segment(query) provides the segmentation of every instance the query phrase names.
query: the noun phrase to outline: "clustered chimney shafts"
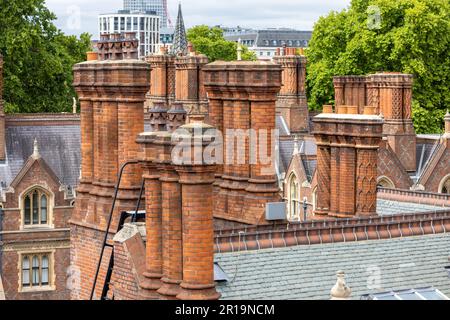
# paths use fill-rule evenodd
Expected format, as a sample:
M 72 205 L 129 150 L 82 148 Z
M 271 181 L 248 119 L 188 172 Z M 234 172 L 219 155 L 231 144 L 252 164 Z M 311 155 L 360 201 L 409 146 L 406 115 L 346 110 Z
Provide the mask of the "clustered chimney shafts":
M 124 34 L 118 33 L 108 34 L 104 34 L 100 35 L 100 40 L 98 43 L 98 56 L 99 60 L 111 60 L 134 59 L 138 59 L 139 41 L 136 37 L 136 32 L 125 32 Z
M 147 238 L 147 273 L 143 288 L 148 291 L 147 295 L 155 298 L 191 300 L 202 299 L 217 299 L 221 296 L 215 290 L 213 265 L 214 249 L 213 233 L 212 186 L 214 179 L 215 165 L 208 165 L 202 162 L 191 165 L 189 161 L 175 164 L 171 159 L 172 150 L 175 145 L 172 141 L 172 133 L 164 132 L 142 133 L 138 138 L 138 142 L 142 144 L 143 150 L 143 163 L 146 168 Z M 184 141 L 194 154 L 199 146 L 202 154 L 206 144 L 211 142 L 212 137 L 205 137 L 204 132 L 212 127 L 202 124 L 181 126 L 185 132 Z M 194 137 L 193 132 L 194 128 L 199 128 L 203 135 Z
M 296 48 L 285 48 L 286 54 L 273 57 L 274 62 L 282 66 L 282 81 L 283 85 L 279 94 L 276 106 L 277 110 L 277 114 L 281 115 L 285 119 L 291 133 L 309 132 L 309 116 L 305 85 L 306 81 L 306 57 L 297 55 L 296 54 Z
M 378 73 L 366 76 L 344 76 L 334 77 L 334 82 L 336 109 L 343 107 L 357 107 L 359 114 L 363 114 L 366 106 L 371 106 L 375 109 L 375 113 L 383 116 L 385 120 L 383 131 L 384 136 L 386 136 L 390 146 L 397 155 L 406 170 L 412 172 L 416 171 L 416 137 L 412 121 L 412 84 L 413 79 L 412 75 L 397 73 Z
M 74 86 L 79 98 L 81 110 L 81 178 L 77 193 L 77 201 L 71 220 L 76 228 L 71 236 L 74 249 L 77 253 L 74 262 L 86 279 L 82 284 L 80 299 L 89 299 L 98 258 L 95 254 L 100 251 L 102 243 L 97 239 L 98 231 L 105 232 L 113 198 L 119 167 L 128 161 L 138 159 L 139 147 L 134 138 L 144 130 L 144 108 L 145 94 L 149 91 L 150 71 L 147 63 L 137 60 L 108 60 L 106 61 L 91 61 L 80 63 L 74 66 Z M 142 178 L 142 169 L 138 166 L 128 166 L 123 175 L 113 216 L 112 231 L 117 228 L 119 212 L 134 210 L 138 199 Z M 84 242 L 86 237 L 92 237 L 92 241 L 88 245 Z M 105 277 L 104 265 L 101 270 L 100 277 Z M 98 286 L 97 291 L 102 289 Z
M 6 143 L 5 145 L 6 140 L 5 115 L 4 111 L 3 90 L 3 57 L 0 53 L 0 161 L 4 161 L 6 158 Z
M 209 103 L 209 122 L 223 133 L 224 140 L 223 157 L 225 164 L 219 167 L 215 191 L 216 195 L 214 213 L 216 217 L 252 224 L 265 223 L 265 206 L 267 202 L 275 202 L 279 201 L 277 179 L 275 171 L 273 135 L 276 129 L 275 118 L 275 103 L 281 87 L 281 65 L 269 62 L 221 62 L 217 61 L 208 65 L 203 69 L 205 76 L 205 87 L 208 93 Z M 255 148 L 260 151 L 256 161 L 250 161 L 251 157 L 250 152 Z M 256 134 L 258 141 L 251 141 L 241 134 Z M 261 159 L 261 152 L 264 148 L 266 152 L 265 159 Z M 242 161 L 238 160 L 238 154 L 242 154 Z M 260 137 L 266 138 L 265 143 Z M 235 141 L 240 139 L 241 143 Z M 238 132 L 238 136 L 233 135 Z
M 204 87 L 204 76 L 203 69 L 206 64 L 208 64 L 208 58 L 204 55 L 196 54 L 191 46 L 189 56 L 178 56 L 175 61 L 176 74 L 175 78 L 176 83 L 175 88 L 175 102 L 183 104 L 184 108 L 188 111 L 188 122 L 192 122 L 192 117 L 196 118 L 200 117 L 201 119 L 206 117 L 208 108 L 208 100 L 206 95 L 206 91 Z
M 189 122 L 193 122 L 193 118 L 202 120 L 206 117 L 208 108 L 208 102 L 204 88 L 202 68 L 208 63 L 207 57 L 203 55 L 198 55 L 193 51 L 192 44 L 189 47 L 189 56 L 177 56 L 167 53 L 164 47 L 159 54 L 150 56 L 146 60 L 150 63 L 152 72 L 151 80 L 152 86 L 147 98 L 147 104 L 149 109 L 150 121 L 153 130 L 168 130 L 172 132 L 181 125 L 185 124 L 189 116 Z
M 356 115 L 356 106 L 349 115 L 348 109 L 341 106 L 338 110 L 338 114 L 328 113 L 323 113 L 313 118 L 314 128 L 314 135 L 318 146 L 317 161 L 318 196 L 316 213 L 317 217 L 333 217 L 346 218 L 356 216 L 376 215 L 377 169 L 378 150 L 381 142 L 383 121 L 381 117 L 374 115 Z M 325 109 L 329 113 L 330 109 L 328 105 Z M 366 113 L 372 113 L 369 109 Z

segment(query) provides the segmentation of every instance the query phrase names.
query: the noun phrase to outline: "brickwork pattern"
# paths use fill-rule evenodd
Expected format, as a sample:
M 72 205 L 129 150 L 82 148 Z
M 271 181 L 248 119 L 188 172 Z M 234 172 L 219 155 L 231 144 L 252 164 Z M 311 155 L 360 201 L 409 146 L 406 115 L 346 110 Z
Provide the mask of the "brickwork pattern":
M 145 62 L 134 60 L 107 60 L 103 61 L 87 61 L 74 66 L 74 86 L 80 98 L 81 104 L 82 152 L 82 178 L 77 193 L 78 197 L 72 222 L 72 265 L 80 270 L 82 279 L 82 286 L 74 298 L 85 299 L 89 297 L 101 246 L 101 238 L 105 231 L 109 213 L 111 209 L 113 192 L 120 166 L 128 161 L 137 159 L 140 150 L 135 141 L 137 134 L 143 131 L 144 108 L 145 94 L 149 91 L 150 75 L 149 65 Z M 138 164 L 127 168 L 124 172 L 114 213 L 112 227 L 109 231 L 111 239 L 117 229 L 119 212 L 133 210 L 136 204 L 142 179 L 142 172 Z M 102 283 L 105 275 L 107 260 L 111 253 L 108 248 L 103 260 L 98 283 Z M 96 287 L 96 296 L 100 297 L 101 285 Z M 89 243 L 85 243 L 85 239 L 89 239 Z
M 376 214 L 377 153 L 382 137 L 382 119 L 377 116 L 369 116 L 336 114 L 322 114 L 314 118 L 314 134 L 319 144 L 318 159 L 318 196 L 316 213 L 319 219 L 326 215 L 341 218 L 357 216 L 368 216 Z M 330 186 L 329 192 L 327 188 L 328 182 Z M 326 208 L 329 200 L 329 209 Z
M 236 62 L 228 63 L 216 62 L 208 65 L 203 69 L 205 77 L 205 86 L 210 102 L 209 122 L 224 132 L 224 155 L 225 165 L 219 167 L 215 185 L 214 216 L 218 218 L 244 223 L 255 224 L 264 223 L 265 206 L 266 202 L 275 202 L 280 200 L 273 162 L 267 165 L 258 160 L 256 164 L 250 164 L 249 145 L 248 138 L 239 147 L 235 140 L 235 137 L 226 133 L 231 129 L 242 129 L 244 133 L 249 129 L 255 130 L 257 136 L 264 130 L 270 134 L 272 129 L 275 129 L 275 104 L 281 85 L 281 66 L 272 63 Z M 234 159 L 236 159 L 239 149 L 245 151 L 243 164 L 232 161 L 231 152 L 234 151 Z M 270 135 L 267 140 L 267 154 L 270 158 L 274 151 Z

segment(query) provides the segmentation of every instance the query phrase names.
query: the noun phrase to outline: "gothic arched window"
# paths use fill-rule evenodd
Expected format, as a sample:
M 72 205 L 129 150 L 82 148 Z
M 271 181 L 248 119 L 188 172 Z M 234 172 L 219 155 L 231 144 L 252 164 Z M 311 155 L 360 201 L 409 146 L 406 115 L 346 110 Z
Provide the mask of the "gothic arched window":
M 49 194 L 40 188 L 34 188 L 23 196 L 23 220 L 25 226 L 32 226 L 47 225 L 49 222 L 49 214 L 50 210 L 49 205 Z
M 450 175 L 446 177 L 441 181 L 440 188 L 439 192 L 443 194 L 449 194 L 450 196 Z
M 385 188 L 394 189 L 395 187 L 394 183 L 389 178 L 385 177 L 380 177 L 378 180 L 377 185 L 378 187 Z

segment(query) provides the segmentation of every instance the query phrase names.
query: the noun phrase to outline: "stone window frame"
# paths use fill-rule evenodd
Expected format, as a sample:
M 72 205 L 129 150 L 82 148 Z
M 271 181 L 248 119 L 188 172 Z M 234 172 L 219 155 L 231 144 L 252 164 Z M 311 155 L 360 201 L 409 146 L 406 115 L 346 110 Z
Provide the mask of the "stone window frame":
M 55 199 L 54 193 L 44 186 L 36 184 L 36 185 L 31 186 L 22 192 L 19 196 L 20 221 L 20 230 L 29 229 L 50 228 L 54 229 L 54 218 L 53 214 L 55 205 L 54 203 Z M 40 224 L 25 224 L 25 198 L 37 190 L 43 194 L 47 196 L 47 223 L 43 224 L 39 223 Z M 42 198 L 42 196 L 39 197 Z M 40 206 L 40 200 L 39 203 Z
M 438 188 L 438 193 L 445 194 L 449 194 L 450 196 L 450 189 L 446 190 L 448 192 L 444 193 L 443 190 L 444 192 L 444 187 L 446 187 L 450 186 L 450 174 L 449 174 L 445 176 L 444 177 L 441 181 Z
M 299 220 L 301 215 L 301 194 L 300 185 L 298 181 L 297 177 L 295 173 L 293 173 L 289 176 L 288 183 L 288 220 Z M 294 205 L 298 211 L 293 213 L 294 209 L 293 211 Z M 293 191 L 292 189 L 294 186 L 295 190 Z M 294 196 L 293 192 L 297 193 Z
M 39 250 L 18 251 L 18 292 L 21 293 L 44 292 L 52 291 L 56 291 L 56 286 L 55 257 L 55 249 L 47 250 L 41 249 Z M 30 286 L 24 287 L 22 278 L 23 276 L 23 259 L 26 257 L 32 258 L 29 260 L 30 280 L 32 275 L 33 264 L 33 257 L 36 256 L 40 257 L 39 268 L 39 273 L 41 279 L 42 275 L 42 257 L 47 255 L 48 259 L 48 284 L 44 285 L 33 286 L 31 280 L 30 282 Z
M 386 188 L 395 189 L 396 187 L 394 183 L 391 179 L 386 176 L 381 176 L 377 178 L 377 186 L 380 186 L 380 183 L 384 182 L 390 186 L 383 186 L 383 188 Z

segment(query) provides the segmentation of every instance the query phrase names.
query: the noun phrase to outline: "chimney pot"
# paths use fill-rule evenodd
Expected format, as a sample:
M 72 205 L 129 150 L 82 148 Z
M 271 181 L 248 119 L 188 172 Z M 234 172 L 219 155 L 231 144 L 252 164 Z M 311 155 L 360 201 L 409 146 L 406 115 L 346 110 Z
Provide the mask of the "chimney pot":
M 347 114 L 348 107 L 346 105 L 342 105 L 337 107 L 337 112 L 335 113 L 340 114 Z
M 364 109 L 364 115 L 375 115 L 376 113 L 376 107 L 374 106 L 365 106 Z
M 324 105 L 323 108 L 323 113 L 325 113 L 329 114 L 333 113 L 333 106 L 331 105 Z
M 96 52 L 91 51 L 86 53 L 87 57 L 87 61 L 94 61 L 98 60 L 98 53 Z
M 347 114 L 358 114 L 358 106 L 347 106 Z

